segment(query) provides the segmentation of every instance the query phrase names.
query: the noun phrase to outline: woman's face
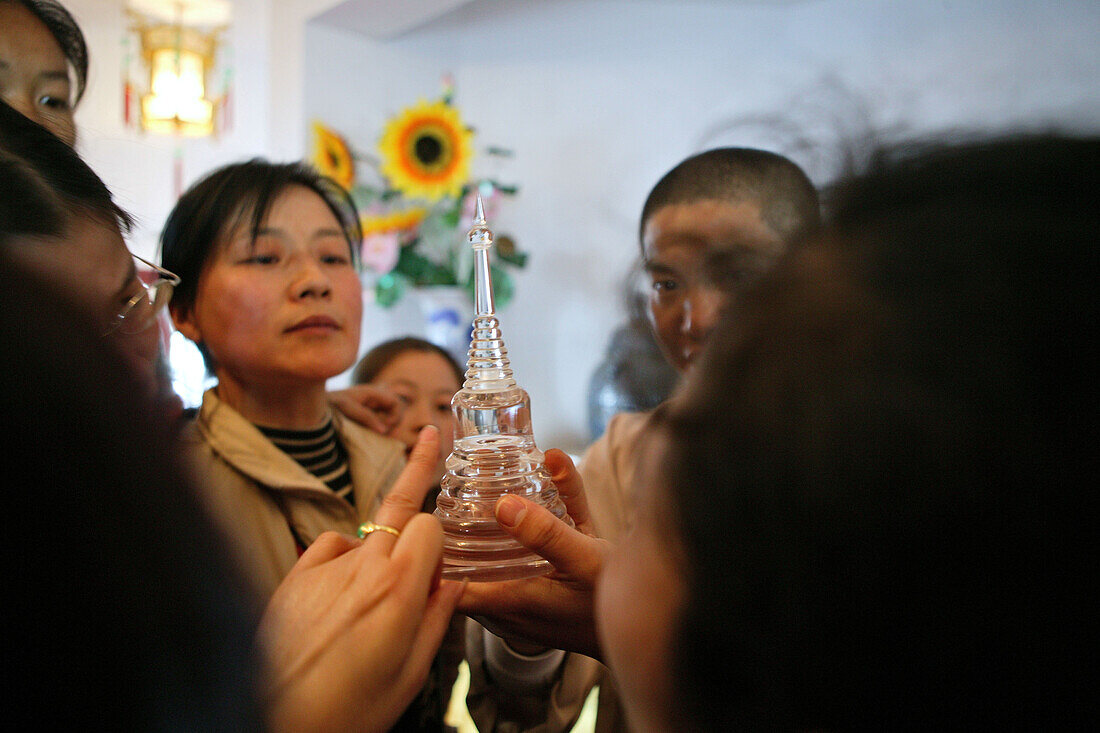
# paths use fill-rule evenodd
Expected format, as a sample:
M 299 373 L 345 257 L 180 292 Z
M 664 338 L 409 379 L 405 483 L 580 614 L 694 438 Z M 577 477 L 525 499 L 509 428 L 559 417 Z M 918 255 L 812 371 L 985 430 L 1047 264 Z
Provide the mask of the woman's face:
M 410 451 L 421 428 L 430 424 L 440 428 L 440 475 L 442 475 L 442 463 L 453 448 L 454 419 L 450 404 L 452 397 L 461 387 L 451 366 L 441 355 L 428 351 L 409 350 L 400 354 L 379 371 L 372 383 L 385 388 L 395 394 L 402 403 L 404 409 L 400 421 L 390 433 L 391 437 L 401 440 L 407 446 L 406 453 Z
M 71 146 L 75 144 L 76 130 L 72 102 L 72 92 L 68 62 L 61 48 L 48 29 L 23 4 L 0 1 L 0 94 L 5 102 L 24 115 L 43 126 Z
M 598 582 L 596 594 L 596 621 L 602 648 L 619 684 L 632 728 L 639 731 L 673 730 L 677 710 L 672 677 L 672 652 L 686 590 L 675 521 L 664 507 L 669 496 L 651 483 L 640 489 L 638 511 L 633 527 L 615 549 Z M 662 451 L 648 451 L 650 470 L 638 475 L 658 476 L 661 461 L 654 456 Z
M 220 386 L 249 393 L 255 389 L 324 385 L 325 380 L 346 370 L 356 360 L 362 310 L 361 287 L 343 231 L 336 217 L 318 194 L 302 185 L 290 185 L 276 197 L 254 240 L 247 216 L 236 230 L 224 233 L 211 252 L 199 278 L 194 305 L 187 313 L 175 308 L 172 312 L 177 328 L 191 340 L 205 344 L 214 359 Z

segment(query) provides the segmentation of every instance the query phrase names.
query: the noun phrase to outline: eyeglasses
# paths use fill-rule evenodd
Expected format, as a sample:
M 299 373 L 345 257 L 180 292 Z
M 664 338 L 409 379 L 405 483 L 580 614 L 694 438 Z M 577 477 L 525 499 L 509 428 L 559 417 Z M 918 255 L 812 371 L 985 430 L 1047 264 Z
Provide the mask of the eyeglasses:
M 152 269 L 159 276 L 151 283 L 142 282 L 142 289 L 130 298 L 122 307 L 105 331 L 104 335 L 120 332 L 126 334 L 134 334 L 143 332 L 153 325 L 157 316 L 169 302 L 174 289 L 181 281 L 180 277 L 165 269 L 134 254 L 134 259 Z

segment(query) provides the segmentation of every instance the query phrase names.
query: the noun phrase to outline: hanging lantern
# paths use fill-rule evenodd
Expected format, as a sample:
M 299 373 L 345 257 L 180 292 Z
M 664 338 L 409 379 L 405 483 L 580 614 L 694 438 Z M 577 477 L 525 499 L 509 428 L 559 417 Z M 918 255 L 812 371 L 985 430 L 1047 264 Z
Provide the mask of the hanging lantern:
M 188 136 L 206 136 L 214 133 L 215 117 L 219 100 L 210 98 L 207 92 L 207 81 L 214 64 L 222 26 L 209 29 L 184 24 L 185 2 L 176 2 L 174 22 L 150 22 L 148 16 L 130 10 L 135 21 L 134 30 L 140 37 L 142 59 L 148 74 L 147 92 L 140 96 L 140 119 L 143 130 L 155 133 Z

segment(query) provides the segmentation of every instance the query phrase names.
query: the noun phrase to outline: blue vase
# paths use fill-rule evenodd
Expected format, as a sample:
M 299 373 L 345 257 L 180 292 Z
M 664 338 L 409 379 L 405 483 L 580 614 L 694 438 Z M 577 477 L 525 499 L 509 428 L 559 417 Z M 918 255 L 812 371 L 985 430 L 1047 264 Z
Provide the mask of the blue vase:
M 470 341 L 473 317 L 473 303 L 469 290 L 460 286 L 427 286 L 413 289 L 414 297 L 417 301 L 423 318 L 423 334 L 424 338 L 446 350 L 462 365 L 466 363 Z

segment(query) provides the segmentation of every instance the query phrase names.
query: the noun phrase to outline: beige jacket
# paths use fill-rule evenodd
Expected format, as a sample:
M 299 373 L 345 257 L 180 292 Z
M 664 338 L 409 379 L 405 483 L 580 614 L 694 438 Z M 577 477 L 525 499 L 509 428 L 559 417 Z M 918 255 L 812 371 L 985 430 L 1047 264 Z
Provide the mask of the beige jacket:
M 356 507 L 334 495 L 328 487 L 272 443 L 234 409 L 218 399 L 215 389 L 207 390 L 197 416 L 183 431 L 183 444 L 196 470 L 196 481 L 213 514 L 233 542 L 244 571 L 265 603 L 299 557 L 294 534 L 308 547 L 326 529 L 353 535 L 359 524 L 372 516 L 382 497 L 396 479 L 405 462 L 403 444 L 362 427 L 336 413 L 334 417 L 335 429 L 347 452 Z
M 633 522 L 637 490 L 635 480 L 646 446 L 644 439 L 652 412 L 619 413 L 611 418 L 603 435 L 587 449 L 578 465 L 584 484 L 590 512 L 596 532 L 601 537 L 616 543 Z

